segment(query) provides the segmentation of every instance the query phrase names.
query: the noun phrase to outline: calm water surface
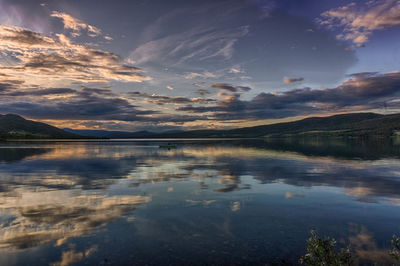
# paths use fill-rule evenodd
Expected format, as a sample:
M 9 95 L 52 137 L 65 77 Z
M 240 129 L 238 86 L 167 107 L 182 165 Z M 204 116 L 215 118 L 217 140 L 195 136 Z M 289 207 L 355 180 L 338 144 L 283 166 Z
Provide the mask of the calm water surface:
M 159 149 L 160 142 L 126 141 L 80 142 L 26 142 L 0 143 L 0 265 L 137 265 L 271 264 L 296 264 L 305 249 L 305 243 L 311 229 L 317 230 L 319 234 L 335 237 L 340 247 L 351 244 L 361 264 L 372 260 L 386 264 L 390 262 L 387 254 L 392 234 L 400 234 L 400 145 L 394 141 L 377 142 L 299 141 L 266 142 L 262 141 L 211 141 L 175 141 L 177 149 Z

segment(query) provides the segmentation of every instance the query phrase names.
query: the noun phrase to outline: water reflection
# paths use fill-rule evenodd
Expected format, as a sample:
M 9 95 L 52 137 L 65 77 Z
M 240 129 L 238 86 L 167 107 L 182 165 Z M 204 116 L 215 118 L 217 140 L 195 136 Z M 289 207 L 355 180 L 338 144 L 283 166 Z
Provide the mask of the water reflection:
M 0 211 L 3 223 L 0 232 L 0 247 L 5 248 L 5 247 L 26 248 L 54 241 L 57 246 L 61 245 L 66 242 L 69 238 L 82 236 L 116 219 L 120 218 L 141 204 L 148 202 L 151 198 L 140 196 L 117 196 L 109 197 L 102 195 L 80 195 L 74 191 L 50 191 L 34 192 L 27 189 L 15 191 L 15 194 L 10 196 L 2 195 Z
M 6 147 L 0 147 L 0 163 L 9 163 L 16 162 L 20 161 L 24 159 L 29 159 L 29 157 L 33 157 L 36 155 L 42 155 L 50 151 L 50 149 L 43 148 L 25 147 L 10 147 L 4 146 Z
M 388 249 L 379 248 L 377 244 L 373 234 L 364 226 L 355 224 L 350 224 L 350 230 L 353 234 L 349 236 L 348 241 L 357 255 L 356 263 L 360 265 L 365 264 L 372 261 L 379 262 L 384 265 L 395 265 L 396 261 L 391 258 L 388 253 Z
M 62 253 L 61 260 L 50 264 L 52 265 L 50 266 L 66 266 L 79 262 L 86 257 L 90 257 L 97 250 L 97 246 L 93 246 L 88 249 L 82 252 L 78 252 L 73 249 L 72 250 L 64 251 Z
M 175 150 L 159 150 L 158 143 L 128 142 L 14 143 L 0 144 L 0 247 L 4 251 L 0 256 L 0 262 L 12 253 L 8 250 L 27 251 L 34 247 L 48 249 L 48 245 L 58 250 L 58 259 L 49 256 L 46 264 L 61 265 L 85 263 L 105 252 L 100 244 L 89 243 L 76 247 L 75 239 L 95 238 L 103 234 L 114 234 L 118 229 L 110 226 L 123 220 L 135 226 L 130 230 L 145 243 L 149 239 L 161 241 L 171 249 L 185 243 L 185 248 L 198 245 L 195 254 L 207 253 L 203 246 L 213 243 L 224 243 L 214 263 L 228 263 L 225 253 L 248 244 L 247 238 L 254 235 L 253 246 L 249 247 L 247 253 L 256 252 L 272 246 L 278 246 L 276 250 L 259 257 L 259 261 L 252 261 L 247 257 L 231 257 L 239 263 L 261 263 L 272 259 L 281 260 L 287 254 L 301 252 L 310 225 L 332 226 L 323 224 L 323 215 L 340 219 L 331 211 L 315 202 L 324 202 L 340 213 L 346 213 L 357 204 L 367 204 L 375 207 L 369 215 L 386 215 L 389 208 L 396 208 L 400 203 L 400 181 L 399 146 L 391 142 L 313 141 L 286 140 L 277 142 L 266 141 L 180 142 Z M 370 228 L 380 226 L 379 222 L 371 218 L 367 225 L 345 226 L 346 236 L 338 229 L 330 229 L 332 234 L 339 234 L 343 243 L 354 246 L 360 259 L 387 262 L 382 246 L 376 243 Z M 284 232 L 301 229 L 302 233 L 294 239 L 281 242 L 276 233 L 263 231 L 278 227 Z M 342 223 L 355 224 L 366 217 L 364 213 L 353 213 L 347 217 L 340 217 Z M 250 219 L 254 228 L 238 231 Z M 270 200 L 268 207 L 270 212 L 264 213 L 265 197 Z M 142 250 L 142 262 L 146 263 L 146 251 Z M 330 200 L 330 196 L 339 202 L 337 206 Z M 394 216 L 393 224 L 397 223 L 400 217 Z M 194 244 L 192 239 L 200 239 L 200 243 Z M 400 228 L 393 226 L 391 234 Z M 120 241 L 125 241 L 126 235 L 121 235 Z M 296 210 L 300 205 L 304 213 Z M 214 232 L 212 237 L 206 232 Z M 189 218 L 188 213 L 196 218 Z M 25 258 L 25 263 L 32 262 Z M 264 227 L 269 223 L 270 229 Z M 317 207 L 318 211 L 312 212 Z

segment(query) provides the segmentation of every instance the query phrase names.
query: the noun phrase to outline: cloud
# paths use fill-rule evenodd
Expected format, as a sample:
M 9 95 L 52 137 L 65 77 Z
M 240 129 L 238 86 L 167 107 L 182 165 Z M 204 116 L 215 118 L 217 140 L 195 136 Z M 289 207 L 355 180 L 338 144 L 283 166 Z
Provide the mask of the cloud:
M 232 203 L 231 208 L 232 211 L 235 212 L 239 211 L 241 207 L 241 205 L 239 201 L 236 201 Z
M 153 62 L 157 63 L 162 62 L 168 63 L 172 65 L 177 65 L 191 61 L 202 61 L 214 58 L 223 59 L 228 59 L 232 57 L 235 43 L 242 37 L 248 34 L 248 26 L 229 29 L 222 29 L 202 28 L 196 27 L 181 33 L 168 35 L 168 36 L 150 41 L 141 45 L 134 50 L 129 57 L 140 64 L 144 63 Z
M 184 123 L 196 121 L 208 121 L 207 117 L 203 115 L 183 114 L 178 114 L 173 110 L 178 106 L 183 106 L 188 104 L 203 105 L 216 101 L 214 99 L 202 98 L 188 98 L 180 96 L 172 97 L 154 94 L 138 93 L 132 92 L 126 97 L 113 93 L 110 89 L 82 87 L 82 89 L 56 88 L 41 89 L 35 88 L 31 89 L 15 90 L 6 88 L 2 88 L 0 83 L 0 113 L 16 113 L 32 119 L 38 119 L 56 126 L 66 127 L 66 125 L 76 125 L 91 128 L 96 127 L 111 128 L 120 130 L 126 128 L 125 130 L 150 129 L 158 130 L 163 129 L 177 129 Z M 147 106 L 146 108 L 139 107 L 134 103 L 140 103 Z M 156 108 L 148 107 L 149 104 L 158 107 Z
M 68 14 L 60 12 L 54 11 L 51 13 L 51 17 L 53 17 L 61 19 L 64 25 L 64 28 L 67 29 L 72 30 L 71 36 L 76 37 L 81 35 L 82 30 L 87 30 L 87 35 L 91 37 L 96 37 L 100 35 L 101 35 L 101 30 L 98 28 L 94 26 L 87 24 L 76 18 Z
M 353 78 L 366 78 L 375 76 L 380 73 L 378 72 L 362 72 L 358 73 L 353 73 L 348 75 L 348 77 Z
M 381 30 L 393 27 L 400 26 L 400 2 L 396 0 L 374 0 L 366 2 L 363 6 L 361 6 L 355 3 L 351 3 L 345 6 L 329 10 L 321 14 L 321 18 L 316 20 L 322 25 L 331 28 L 338 27 L 343 29 L 342 33 L 337 36 L 341 39 L 350 40 L 357 45 L 361 45 L 368 41 L 374 31 Z
M 196 87 L 201 87 L 199 88 L 204 87 L 205 87 L 206 83 L 207 82 L 202 81 L 200 82 L 196 82 L 191 84 Z
M 381 73 L 372 72 L 354 73 L 338 87 L 324 89 L 298 88 L 282 92 L 263 92 L 248 100 L 241 99 L 241 93 L 251 88 L 223 83 L 216 83 L 211 86 L 220 90 L 214 98 L 204 96 L 211 93 L 207 90 L 201 88 L 197 91 L 202 97 L 169 96 L 139 92 L 129 92 L 124 95 L 114 93 L 106 88 L 98 88 L 82 87 L 82 89 L 61 88 L 42 88 L 38 87 L 13 89 L 21 84 L 17 82 L 6 82 L 9 76 L 3 75 L 4 82 L 0 84 L 0 113 L 16 113 L 37 119 L 57 119 L 75 121 L 96 121 L 97 125 L 110 125 L 127 127 L 127 123 L 141 123 L 141 126 L 180 126 L 199 125 L 213 121 L 228 121 L 269 119 L 326 113 L 330 114 L 344 112 L 370 110 L 384 107 L 388 109 L 395 109 L 400 107 L 400 72 Z M 14 99 L 18 95 L 18 102 Z
M 244 146 L 228 148 L 209 145 L 197 150 L 189 149 L 184 150 L 186 165 L 184 169 L 195 172 L 200 170 L 207 174 L 204 178 L 211 176 L 219 178 L 217 182 L 225 186 L 214 191 L 219 192 L 229 192 L 239 189 L 245 189 L 249 187 L 241 183 L 246 179 L 242 178 L 249 174 L 264 184 L 279 182 L 298 187 L 309 187 L 322 185 L 342 188 L 346 194 L 350 190 L 356 190 L 360 187 L 364 188 L 369 198 L 381 201 L 399 199 L 398 190 L 400 186 L 399 179 L 392 179 L 399 176 L 396 162 L 387 164 L 379 160 L 385 158 L 383 154 L 377 157 L 369 157 L 371 153 L 365 155 L 365 148 L 375 148 L 364 146 L 359 148 L 357 152 L 347 157 L 344 150 L 342 154 L 325 153 L 332 144 L 323 144 L 316 147 L 314 143 L 309 143 L 299 148 L 299 143 L 293 143 L 288 146 L 283 142 L 279 143 L 267 143 L 264 149 L 254 148 L 256 144 L 247 144 L 240 142 Z M 360 164 L 352 159 L 358 158 L 361 153 L 373 160 L 377 160 L 375 164 L 368 162 Z M 284 196 L 307 196 L 302 193 L 289 193 Z M 314 157 L 310 159 L 309 147 L 314 147 Z M 187 176 L 193 176 L 192 172 L 188 172 Z M 287 167 L 289 162 L 292 167 Z M 344 157 L 351 160 L 343 160 Z M 213 156 L 209 157 L 212 152 Z M 329 156 L 330 160 L 326 160 Z
M 26 87 L 43 86 L 47 87 L 52 86 L 68 86 L 74 83 L 79 82 L 85 83 L 92 82 L 107 82 L 111 80 L 126 82 L 142 82 L 151 78 L 146 76 L 141 69 L 131 66 L 123 64 L 118 56 L 112 53 L 87 47 L 87 46 L 74 43 L 67 37 L 61 34 L 56 34 L 56 37 L 43 36 L 39 33 L 18 27 L 0 25 L 0 49 L 3 55 L 3 59 L 0 63 L 0 83 L 5 80 L 22 81 L 21 86 Z
M 396 261 L 391 257 L 389 252 L 384 248 L 379 248 L 377 242 L 374 238 L 373 234 L 367 230 L 365 226 L 354 224 L 350 224 L 350 230 L 354 232 L 354 235 L 349 236 L 348 241 L 354 251 L 356 259 L 354 263 L 359 265 L 372 261 L 379 261 L 383 264 L 389 265 L 396 264 Z
M 3 54 L 10 51 L 15 52 L 29 48 L 53 48 L 57 41 L 49 37 L 43 36 L 39 33 L 28 30 L 20 27 L 12 26 L 0 25 L 0 37 L 2 41 Z M 11 46 L 8 48 L 7 50 L 7 46 Z
M 2 90 L 3 87 L 0 83 L 0 95 L 5 97 L 16 96 L 50 96 L 54 97 L 58 95 L 74 95 L 76 92 L 76 90 L 68 88 L 52 88 L 38 89 L 36 88 L 32 89 L 16 90 L 15 91 L 13 87 L 10 87 L 13 89 L 6 89 Z
M 185 104 L 207 104 L 212 103 L 217 101 L 215 99 L 195 98 L 197 97 L 191 98 L 189 98 L 181 96 L 172 97 L 163 95 L 155 94 L 150 94 L 138 92 L 129 92 L 127 93 L 129 96 L 143 98 L 149 103 L 153 103 L 157 105 L 172 104 L 182 105 Z
M 197 88 L 196 93 L 202 95 L 203 96 L 211 93 L 207 90 L 205 89 L 198 89 Z
M 114 39 L 110 36 L 106 35 L 105 37 L 104 35 L 104 39 L 108 41 L 110 41 Z
M 57 262 L 49 264 L 52 266 L 68 266 L 78 262 L 85 258 L 89 257 L 92 254 L 97 251 L 97 246 L 92 246 L 92 247 L 88 249 L 84 252 L 77 252 L 73 250 L 65 251 L 62 252 L 61 260 Z
M 140 205 L 150 201 L 151 197 L 135 196 L 119 196 L 109 197 L 98 195 L 93 195 L 85 196 L 81 195 L 75 196 L 69 190 L 59 190 L 55 191 L 44 191 L 38 192 L 24 191 L 24 195 L 17 197 L 9 197 L 2 195 L 3 203 L 1 207 L 2 212 L 13 217 L 13 222 L 0 229 L 0 247 L 5 248 L 24 248 L 36 246 L 55 241 L 56 245 L 62 245 L 70 238 L 83 236 L 100 227 L 120 218 L 136 208 Z
M 113 120 L 130 121 L 143 120 L 145 115 L 155 114 L 155 111 L 140 111 L 126 99 L 119 97 L 108 89 L 90 88 L 85 87 L 79 90 L 64 88 L 36 89 L 12 90 L 0 91 L 1 98 L 0 113 L 16 113 L 33 118 L 42 119 L 59 119 L 82 120 Z M 14 96 L 19 96 L 18 100 L 15 100 Z
M 235 73 L 233 74 L 243 73 L 243 71 L 241 69 L 237 68 L 231 68 L 229 71 L 229 73 Z
M 297 78 L 294 78 L 284 77 L 283 81 L 285 84 L 289 84 L 294 83 L 301 82 L 305 79 L 301 77 Z
M 188 105 L 184 107 L 177 108 L 178 111 L 198 113 L 213 113 L 212 117 L 216 120 L 254 119 L 281 118 L 299 115 L 306 115 L 324 112 L 334 113 L 337 112 L 367 110 L 370 109 L 381 108 L 383 105 L 389 108 L 400 108 L 399 103 L 396 99 L 400 96 L 400 72 L 391 72 L 386 74 L 372 73 L 365 73 L 353 74 L 350 79 L 345 81 L 339 87 L 328 89 L 317 89 L 305 88 L 295 89 L 279 93 L 261 93 L 257 95 L 252 99 L 248 101 L 240 100 L 240 94 L 226 95 L 224 99 L 217 101 L 215 105 L 203 106 L 196 106 Z M 236 92 L 239 90 L 234 86 L 224 84 L 215 86 L 215 87 L 226 90 L 230 92 Z
M 285 198 L 291 198 L 304 197 L 304 195 L 302 194 L 298 194 L 290 192 L 286 192 L 285 194 Z
M 202 73 L 190 72 L 185 74 L 184 77 L 186 79 L 203 78 L 215 78 L 219 77 L 219 75 L 206 71 Z
M 208 206 L 217 201 L 215 200 L 193 200 L 187 199 L 186 202 L 192 205 L 199 205 Z
M 211 120 L 271 118 L 317 112 L 321 110 L 337 110 L 348 107 L 348 97 L 345 87 L 357 87 L 360 82 L 371 82 L 381 76 L 377 73 L 359 74 L 344 84 L 342 90 L 313 90 L 306 88 L 278 94 L 268 93 L 259 94 L 251 100 L 240 100 L 240 93 L 250 91 L 251 87 L 221 83 L 215 83 L 210 86 L 218 90 L 217 98 L 175 96 L 171 97 L 157 94 L 143 93 L 118 94 L 107 89 L 83 87 L 77 90 L 78 86 L 87 83 L 102 83 L 114 81 L 127 82 L 142 82 L 150 79 L 141 69 L 132 66 L 115 54 L 76 43 L 63 34 L 45 35 L 19 27 L 0 25 L 0 47 L 3 56 L 0 62 L 0 112 L 17 113 L 31 118 L 53 120 L 59 119 L 73 121 L 77 123 L 92 122 L 97 125 L 106 124 L 115 126 L 119 124 L 126 126 L 128 122 L 134 123 L 139 121 L 144 125 L 176 126 L 206 123 Z M 207 48 L 207 55 L 218 53 L 221 44 L 214 35 L 220 31 L 224 32 L 222 43 L 226 44 L 226 40 L 235 41 L 248 33 L 248 27 L 239 27 L 239 33 L 233 30 L 204 28 L 188 43 L 188 47 L 176 47 L 169 52 L 182 58 L 195 51 L 198 46 Z M 218 74 L 207 71 L 203 68 L 197 68 L 190 72 L 181 71 L 188 79 L 217 78 Z M 88 24 L 85 29 L 81 20 L 75 21 L 71 20 L 65 25 L 71 31 L 86 29 L 88 31 L 95 31 Z M 374 106 L 370 96 L 369 103 L 353 101 L 361 106 Z M 383 86 L 377 83 L 375 91 L 379 97 Z M 209 94 L 208 90 L 203 89 L 196 92 L 202 96 Z M 216 46 L 208 47 L 206 41 L 209 37 Z M 237 67 L 232 67 L 232 72 L 242 71 Z M 197 82 L 197 86 L 205 86 L 206 83 Z M 61 18 L 61 13 L 56 17 Z
M 214 83 L 216 84 L 212 84 L 211 87 L 222 90 L 225 90 L 231 92 L 240 92 L 238 91 L 246 92 L 251 90 L 251 88 L 250 87 L 240 86 L 234 86 L 230 84 L 224 83 Z

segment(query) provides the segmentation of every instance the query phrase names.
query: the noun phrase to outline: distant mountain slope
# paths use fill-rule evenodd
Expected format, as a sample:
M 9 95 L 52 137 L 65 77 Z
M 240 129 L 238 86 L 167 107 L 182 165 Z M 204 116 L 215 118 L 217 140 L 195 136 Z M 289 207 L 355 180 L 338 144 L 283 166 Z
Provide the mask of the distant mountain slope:
M 58 128 L 49 125 L 44 123 L 27 120 L 22 117 L 17 115 L 12 114 L 0 115 L 0 139 L 5 139 L 16 138 L 20 139 L 37 138 L 79 138 L 80 136 L 70 133 Z
M 149 136 L 154 135 L 154 133 L 146 131 L 129 132 L 123 131 L 117 131 L 97 130 L 81 130 L 77 129 L 63 128 L 64 131 L 83 136 L 95 137 L 104 138 L 141 138 Z
M 370 136 L 387 137 L 393 135 L 396 131 L 400 130 L 400 114 L 388 115 L 383 115 L 372 113 L 352 113 L 350 114 L 335 115 L 328 117 L 316 117 L 308 118 L 292 122 L 281 123 L 259 126 L 234 129 L 230 130 L 204 130 L 190 131 L 172 134 L 158 134 L 151 136 L 155 138 L 186 138 L 223 137 L 230 138 L 243 137 L 247 138 L 262 137 L 287 137 L 310 136 L 348 137 L 372 137 Z
M 387 115 L 383 115 L 372 113 L 353 113 L 324 117 L 316 117 L 308 118 L 292 122 L 281 123 L 228 130 L 202 130 L 179 132 L 174 132 L 154 133 L 145 131 L 131 132 L 99 130 L 81 130 L 67 129 L 63 130 L 43 123 L 27 120 L 17 115 L 8 114 L 6 115 L 0 115 L 0 139 L 17 138 L 82 138 L 82 136 L 90 137 L 113 138 L 248 138 L 271 137 L 361 137 L 388 137 L 394 135 L 400 135 L 400 114 Z

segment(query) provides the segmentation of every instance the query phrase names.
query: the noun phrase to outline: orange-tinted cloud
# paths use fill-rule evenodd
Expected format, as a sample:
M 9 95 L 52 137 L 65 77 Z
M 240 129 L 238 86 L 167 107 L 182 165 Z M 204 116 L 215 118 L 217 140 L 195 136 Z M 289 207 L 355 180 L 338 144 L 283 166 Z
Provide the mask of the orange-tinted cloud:
M 3 56 L 6 60 L 1 60 L 0 76 L 7 77 L 2 79 L 14 81 L 17 80 L 23 81 L 23 87 L 42 86 L 68 86 L 76 82 L 106 82 L 112 80 L 127 82 L 142 82 L 150 79 L 141 69 L 128 65 L 124 64 L 117 55 L 109 52 L 91 48 L 87 46 L 74 43 L 66 36 L 62 34 L 56 34 L 56 37 L 44 36 L 42 34 L 18 27 L 10 26 L 0 25 L 0 46 Z
M 76 37 L 81 35 L 81 31 L 83 30 L 87 30 L 87 34 L 91 37 L 95 37 L 101 35 L 101 30 L 98 28 L 94 26 L 87 24 L 80 20 L 68 14 L 60 12 L 54 11 L 51 13 L 51 17 L 53 17 L 61 19 L 64 25 L 64 28 L 67 29 L 72 30 L 71 36 Z
M 393 27 L 400 26 L 400 2 L 395 0 L 379 0 L 377 1 L 369 1 L 362 6 L 353 3 L 337 8 L 331 9 L 321 14 L 321 18 L 317 20 L 320 24 L 330 27 L 339 27 L 343 28 L 343 33 L 338 35 L 339 39 L 350 40 L 357 45 L 361 45 L 366 42 L 367 42 L 374 31 L 381 30 Z

